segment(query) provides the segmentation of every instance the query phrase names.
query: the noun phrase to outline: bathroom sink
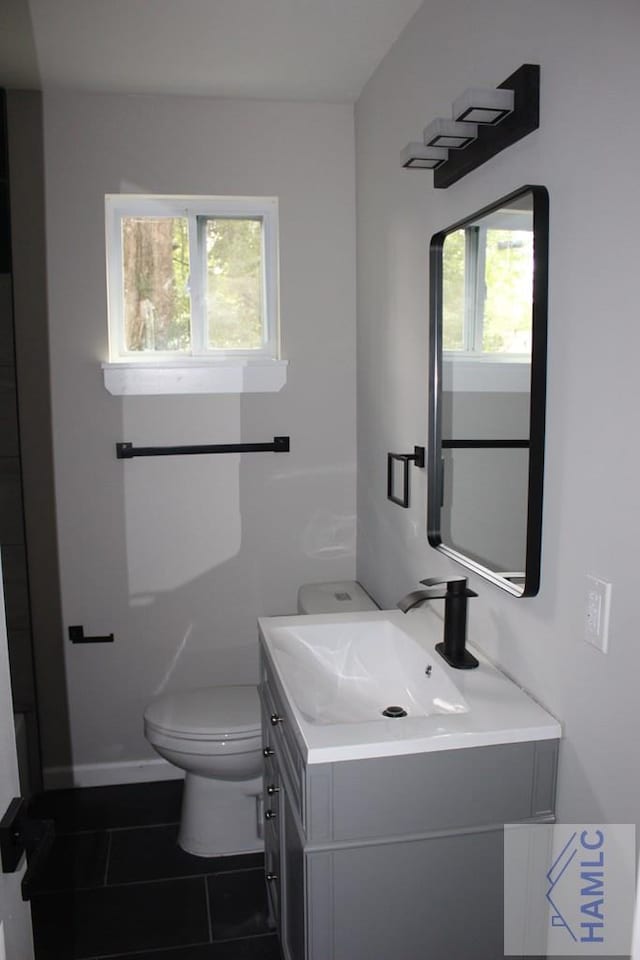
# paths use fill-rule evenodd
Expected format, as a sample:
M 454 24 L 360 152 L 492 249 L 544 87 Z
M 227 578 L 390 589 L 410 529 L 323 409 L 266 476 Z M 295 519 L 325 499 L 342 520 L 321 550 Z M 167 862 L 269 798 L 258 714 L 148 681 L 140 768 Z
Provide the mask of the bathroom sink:
M 343 724 L 393 720 L 397 723 L 404 717 L 426 717 L 436 714 L 457 714 L 468 712 L 467 702 L 440 664 L 411 637 L 386 618 L 373 620 L 369 618 L 361 620 L 275 627 L 271 633 L 271 650 L 289 694 L 304 718 L 312 724 Z
M 442 640 L 443 622 L 433 603 L 405 614 L 397 610 L 259 618 L 259 630 L 262 655 L 262 679 L 276 690 L 285 715 L 276 719 L 294 740 L 308 764 L 325 763 L 559 738 L 560 724 L 513 682 L 493 666 L 473 647 L 480 668 L 472 670 L 453 670 L 435 653 L 435 645 Z M 387 707 L 399 707 L 407 716 L 384 716 Z M 272 705 L 263 700 L 266 710 L 272 713 Z

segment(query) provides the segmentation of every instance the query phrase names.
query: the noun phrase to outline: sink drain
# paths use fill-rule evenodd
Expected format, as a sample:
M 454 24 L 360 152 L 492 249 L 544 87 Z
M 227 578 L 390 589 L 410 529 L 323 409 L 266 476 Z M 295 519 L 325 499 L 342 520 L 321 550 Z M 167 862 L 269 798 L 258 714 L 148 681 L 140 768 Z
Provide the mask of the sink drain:
M 389 706 L 382 711 L 382 715 L 389 718 L 407 717 L 407 712 L 404 708 L 400 706 Z

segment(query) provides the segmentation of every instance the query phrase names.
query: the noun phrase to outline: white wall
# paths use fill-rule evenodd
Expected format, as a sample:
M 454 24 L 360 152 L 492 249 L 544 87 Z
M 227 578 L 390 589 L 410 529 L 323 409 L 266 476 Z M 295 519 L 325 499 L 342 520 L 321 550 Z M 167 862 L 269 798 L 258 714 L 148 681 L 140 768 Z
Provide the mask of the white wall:
M 638 413 L 640 409 L 637 234 L 639 221 L 637 96 L 640 89 L 640 7 L 635 0 L 494 0 L 427 1 L 365 87 L 356 109 L 358 245 L 359 577 L 377 598 L 390 606 L 427 575 L 454 572 L 454 566 L 427 545 L 425 534 L 425 477 L 414 468 L 411 510 L 401 510 L 385 499 L 386 451 L 407 449 L 425 441 L 427 418 L 427 254 L 430 235 L 526 183 L 547 185 L 550 195 L 549 358 L 542 581 L 538 597 L 517 600 L 473 575 L 470 584 L 481 595 L 470 603 L 471 637 L 562 721 L 564 727 L 557 810 L 564 821 L 636 822 L 640 811 L 640 769 L 637 762 L 639 633 L 637 540 L 640 527 Z M 419 139 L 424 124 L 449 112 L 452 101 L 469 86 L 496 86 L 524 62 L 541 64 L 541 128 L 446 190 L 433 190 L 431 173 L 401 170 L 398 153 L 408 141 Z M 609 654 L 605 656 L 583 642 L 587 573 L 613 582 Z
M 355 564 L 355 220 L 353 111 L 350 106 L 52 93 L 45 95 L 45 135 L 51 372 L 56 492 L 64 625 L 83 624 L 88 635 L 115 632 L 114 644 L 65 647 L 73 764 L 119 764 L 154 755 L 142 736 L 142 712 L 146 701 L 161 690 L 229 682 L 253 682 L 257 676 L 256 616 L 295 612 L 296 590 L 301 581 L 353 577 Z M 282 356 L 289 361 L 289 381 L 280 395 L 116 398 L 105 392 L 99 363 L 107 357 L 104 233 L 104 194 L 119 192 L 274 195 L 280 198 Z M 126 439 L 140 445 L 258 441 L 289 434 L 292 453 L 115 460 L 115 442 Z M 66 765 L 67 758 L 48 753 L 47 767 Z M 44 716 L 43 724 L 56 724 L 56 716 Z

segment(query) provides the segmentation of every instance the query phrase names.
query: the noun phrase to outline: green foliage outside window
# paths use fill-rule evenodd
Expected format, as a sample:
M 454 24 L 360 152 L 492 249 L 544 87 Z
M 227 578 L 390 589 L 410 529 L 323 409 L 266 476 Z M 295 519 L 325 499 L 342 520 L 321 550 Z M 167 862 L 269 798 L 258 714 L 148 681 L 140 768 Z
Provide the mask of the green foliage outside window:
M 124 292 L 124 318 L 126 350 L 130 352 L 153 352 L 186 353 L 191 352 L 192 300 L 192 258 L 203 256 L 207 349 L 259 349 L 263 342 L 263 268 L 262 223 L 260 219 L 202 218 L 198 233 L 203 250 L 190 252 L 188 217 L 131 216 L 122 218 L 122 244 Z
M 464 349 L 465 289 L 465 230 L 458 230 L 446 236 L 443 248 L 443 347 L 444 351 L 460 350 Z
M 207 324 L 209 347 L 220 349 L 257 349 L 261 347 L 263 335 L 262 225 L 260 220 L 215 218 L 206 220 L 207 296 Z
M 443 350 L 448 351 L 480 352 L 484 354 L 529 354 L 531 349 L 531 304 L 533 280 L 533 235 L 531 230 L 489 229 L 482 230 L 472 227 L 466 231 L 461 229 L 446 236 L 443 248 Z M 469 249 L 467 239 L 475 247 L 474 256 L 467 259 Z
M 490 353 L 531 353 L 531 306 L 533 275 L 533 231 L 490 229 L 486 233 L 485 294 L 482 333 L 482 351 Z

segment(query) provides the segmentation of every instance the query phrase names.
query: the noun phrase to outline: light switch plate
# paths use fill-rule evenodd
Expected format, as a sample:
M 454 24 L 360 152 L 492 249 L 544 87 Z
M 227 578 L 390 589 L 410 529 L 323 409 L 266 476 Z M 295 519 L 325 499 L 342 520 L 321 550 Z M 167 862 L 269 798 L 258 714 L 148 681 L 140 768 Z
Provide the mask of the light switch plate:
M 611 595 L 611 583 L 596 577 L 587 575 L 587 589 L 585 619 L 585 641 L 607 654 Z

